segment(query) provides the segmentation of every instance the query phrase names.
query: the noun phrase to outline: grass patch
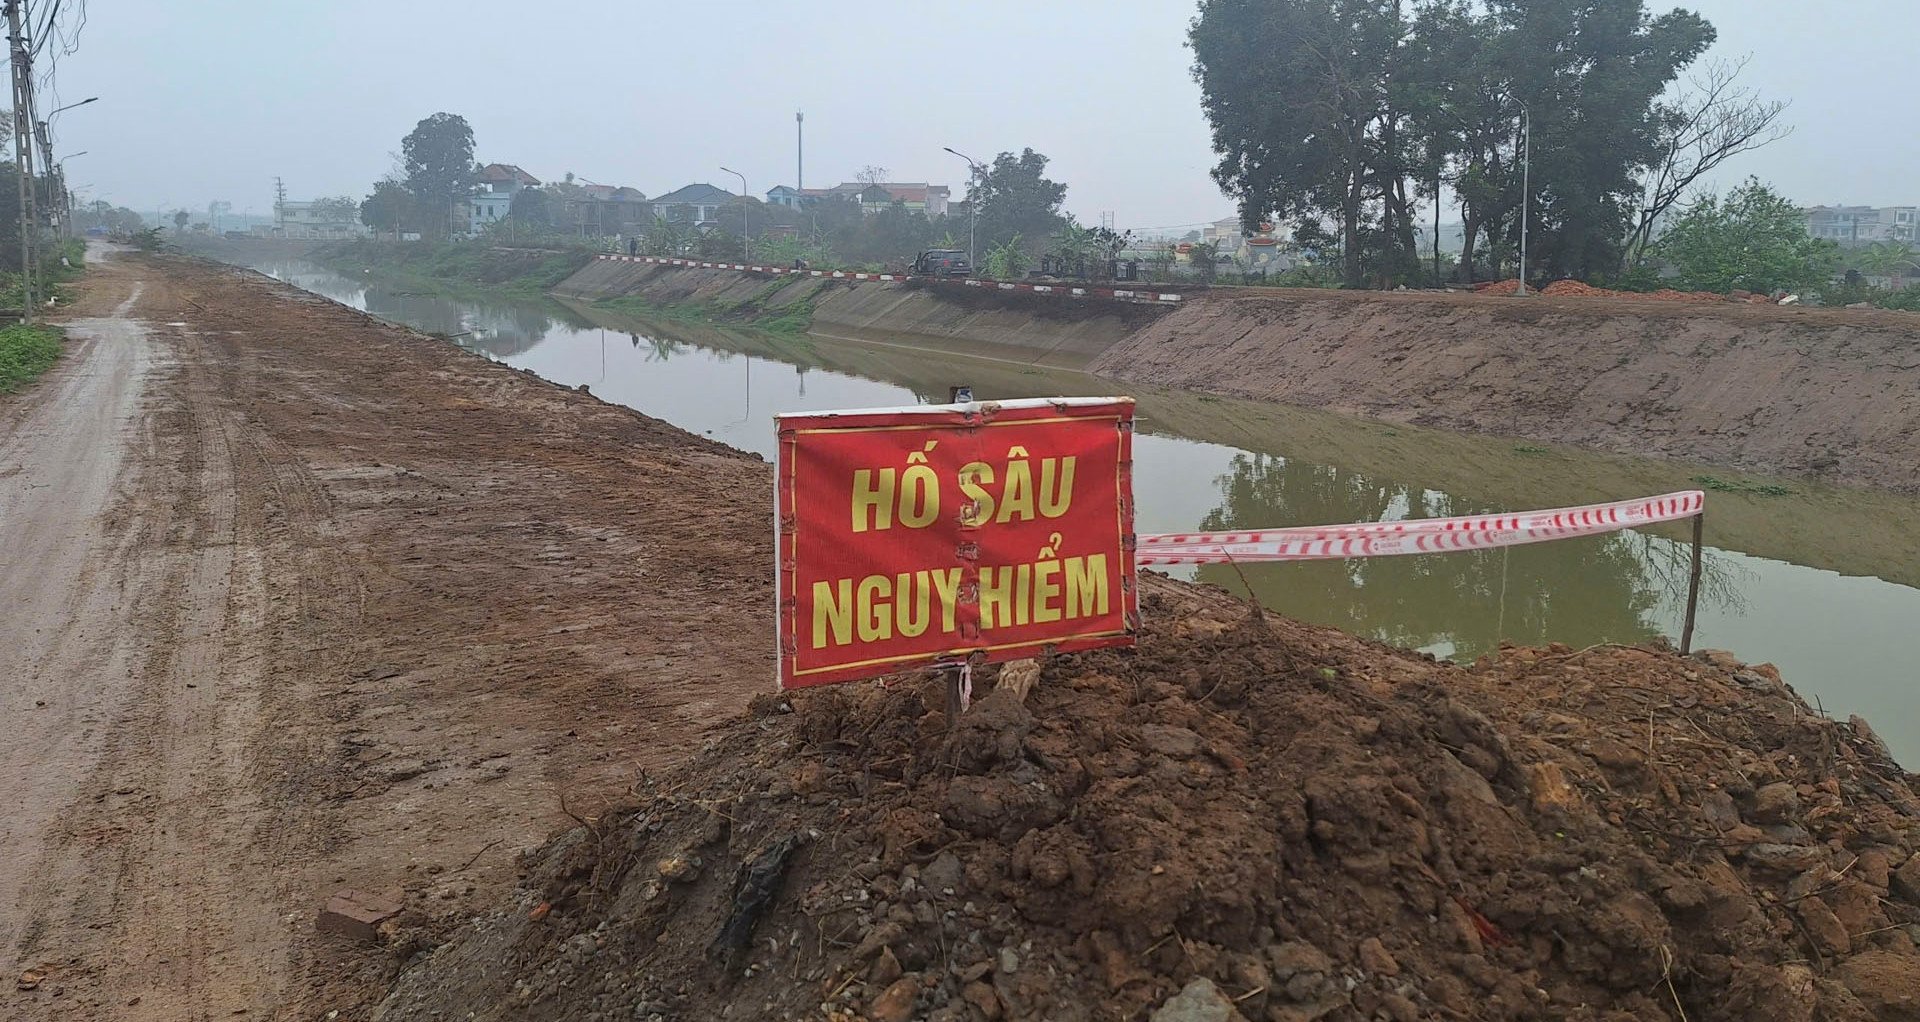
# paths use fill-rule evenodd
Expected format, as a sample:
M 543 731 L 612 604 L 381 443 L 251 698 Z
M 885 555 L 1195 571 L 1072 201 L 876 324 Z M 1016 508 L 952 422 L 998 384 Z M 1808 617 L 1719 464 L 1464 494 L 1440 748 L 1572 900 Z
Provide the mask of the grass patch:
M 544 295 L 593 259 L 594 250 L 585 248 L 535 249 L 491 245 L 480 241 L 452 242 L 395 242 L 360 240 L 327 246 L 314 253 L 315 260 L 338 269 L 368 269 L 399 280 L 418 282 L 452 294 L 464 290 L 530 296 Z
M 13 325 L 0 330 L 0 393 L 11 393 L 51 368 L 61 354 L 63 333 L 52 327 Z
M 1516 454 L 1535 456 L 1549 454 L 1548 448 L 1536 445 L 1524 444 L 1514 446 L 1513 450 Z
M 1727 481 L 1708 475 L 1694 476 L 1691 480 L 1705 489 L 1718 492 L 1775 497 L 1791 495 L 1794 491 L 1784 485 L 1744 481 Z

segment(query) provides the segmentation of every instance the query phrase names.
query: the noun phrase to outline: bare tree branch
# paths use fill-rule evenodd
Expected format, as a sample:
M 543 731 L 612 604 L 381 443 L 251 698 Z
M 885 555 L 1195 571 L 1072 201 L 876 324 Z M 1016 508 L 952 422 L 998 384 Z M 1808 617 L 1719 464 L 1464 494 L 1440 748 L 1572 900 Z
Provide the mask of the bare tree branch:
M 1647 170 L 1642 187 L 1642 198 L 1624 258 L 1629 267 L 1643 255 L 1660 218 L 1680 202 L 1700 179 L 1735 156 L 1762 148 L 1791 135 L 1792 127 L 1780 122 L 1789 105 L 1786 101 L 1763 99 L 1756 90 L 1739 84 L 1739 78 L 1752 58 L 1748 56 L 1735 60 L 1713 60 L 1690 83 L 1690 89 L 1671 104 L 1664 104 L 1655 111 L 1661 122 L 1663 156 Z

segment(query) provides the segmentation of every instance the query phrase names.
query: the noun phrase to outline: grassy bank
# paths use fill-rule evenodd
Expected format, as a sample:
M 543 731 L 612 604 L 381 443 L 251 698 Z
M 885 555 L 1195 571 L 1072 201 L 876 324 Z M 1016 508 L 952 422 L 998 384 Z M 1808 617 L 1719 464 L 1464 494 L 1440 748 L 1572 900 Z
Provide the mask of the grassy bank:
M 583 248 L 515 248 L 495 246 L 480 242 L 398 242 L 364 239 L 325 246 L 314 251 L 313 259 L 338 270 L 372 271 L 396 279 L 411 281 L 442 291 L 470 290 L 531 296 L 543 295 L 592 259 L 595 251 Z
M 13 325 L 0 330 L 0 393 L 12 393 L 53 366 L 61 353 L 63 334 L 53 327 Z

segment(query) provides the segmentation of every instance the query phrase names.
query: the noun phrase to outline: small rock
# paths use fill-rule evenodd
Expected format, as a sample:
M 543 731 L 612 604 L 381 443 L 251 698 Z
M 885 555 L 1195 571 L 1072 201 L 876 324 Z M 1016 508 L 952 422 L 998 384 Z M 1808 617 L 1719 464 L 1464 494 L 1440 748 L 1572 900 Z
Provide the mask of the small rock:
M 1700 806 L 1703 816 L 1720 831 L 1727 831 L 1740 824 L 1741 820 L 1737 807 L 1731 795 L 1723 789 L 1712 789 L 1702 796 Z
M 702 864 L 698 855 L 676 854 L 660 861 L 657 867 L 660 878 L 670 882 L 690 882 L 698 877 Z
M 1757 824 L 1787 824 L 1798 815 L 1800 808 L 1799 796 L 1792 785 L 1785 782 L 1775 782 L 1761 787 L 1755 791 L 1750 819 Z
M 903 976 L 892 983 L 868 1005 L 868 1014 L 874 1022 L 907 1022 L 912 1016 L 916 998 L 920 987 L 920 977 L 916 974 Z
M 1916 854 L 1890 876 L 1891 890 L 1915 905 L 1920 905 L 1920 852 Z
M 1867 884 L 1884 892 L 1889 889 L 1892 875 L 1891 858 L 1884 849 L 1870 848 L 1860 853 L 1854 872 Z
M 871 985 L 878 987 L 885 987 L 893 983 L 903 975 L 904 971 L 896 956 L 891 948 L 883 948 L 880 954 L 874 961 L 868 975 L 868 980 Z
M 1819 847 L 1762 843 L 1749 846 L 1743 854 L 1754 866 L 1785 872 L 1801 872 L 1823 862 L 1823 853 Z
M 1886 951 L 1874 950 L 1856 955 L 1841 963 L 1836 971 L 1837 978 L 1876 1018 L 1890 1022 L 1920 1022 L 1920 956 L 1901 955 Z
M 1818 896 L 1809 896 L 1800 901 L 1796 909 L 1808 932 L 1823 952 L 1832 955 L 1845 955 L 1851 951 L 1851 941 L 1847 931 L 1829 906 Z
M 1358 957 L 1363 968 L 1376 975 L 1392 977 L 1399 974 L 1400 968 L 1396 960 L 1387 950 L 1379 939 L 1369 937 L 1358 945 Z
M 1207 978 L 1196 978 L 1178 993 L 1164 1002 L 1150 1016 L 1151 1022 L 1245 1022 L 1244 1016 L 1240 1014 L 1231 1001 Z
M 1389 993 L 1382 996 L 1381 1007 L 1395 1022 L 1419 1022 L 1422 1016 L 1419 1008 L 1411 999 L 1396 993 Z
M 999 973 L 1006 974 L 1016 974 L 1020 965 L 1020 960 L 1016 951 L 1011 947 L 1003 947 L 998 951 L 997 968 Z
M 370 942 L 378 939 L 380 925 L 399 914 L 402 906 L 387 899 L 363 891 L 348 889 L 337 893 L 330 898 L 318 916 L 316 927 L 321 931 Z
M 963 999 L 981 1012 L 989 1022 L 993 1022 L 1002 1015 L 1002 1007 L 998 997 L 991 986 L 983 982 L 976 981 L 967 984 L 962 990 L 961 995 Z
M 1692 655 L 1696 659 L 1727 671 L 1737 671 L 1745 666 L 1736 655 L 1729 651 L 1714 649 L 1702 649 L 1695 651 Z
M 952 851 L 942 851 L 926 868 L 922 876 L 922 882 L 936 895 L 945 896 L 959 891 L 963 885 L 964 875 L 963 868 L 958 857 Z
M 1329 957 L 1312 944 L 1302 941 L 1292 941 L 1268 947 L 1266 951 L 1267 961 L 1276 980 L 1285 981 L 1300 973 L 1323 974 L 1333 971 L 1333 962 Z
M 1197 733 L 1187 728 L 1181 727 L 1149 724 L 1142 728 L 1142 745 L 1152 752 L 1171 758 L 1180 759 L 1191 758 L 1205 752 L 1206 743 Z

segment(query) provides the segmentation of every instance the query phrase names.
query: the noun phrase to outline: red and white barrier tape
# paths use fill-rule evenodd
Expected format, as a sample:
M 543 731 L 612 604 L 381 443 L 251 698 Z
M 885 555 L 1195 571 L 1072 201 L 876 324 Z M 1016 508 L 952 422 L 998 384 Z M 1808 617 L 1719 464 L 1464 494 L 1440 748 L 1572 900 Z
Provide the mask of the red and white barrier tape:
M 980 287 L 992 286 L 1000 290 L 1026 291 L 1035 293 L 1165 303 L 1179 303 L 1183 295 L 1135 289 L 1096 288 L 1073 286 L 1045 285 L 966 278 L 961 279 L 836 270 L 803 270 L 781 267 L 658 257 L 602 254 L 595 257 L 602 260 L 646 263 L 694 268 L 724 269 L 775 275 L 793 275 L 862 281 L 901 281 L 918 280 L 941 284 Z
M 1704 492 L 1685 491 L 1653 497 L 1571 508 L 1509 514 L 1232 532 L 1146 535 L 1138 537 L 1136 561 L 1142 566 L 1211 563 L 1316 560 L 1447 552 L 1504 547 L 1598 534 L 1691 517 L 1704 510 Z

